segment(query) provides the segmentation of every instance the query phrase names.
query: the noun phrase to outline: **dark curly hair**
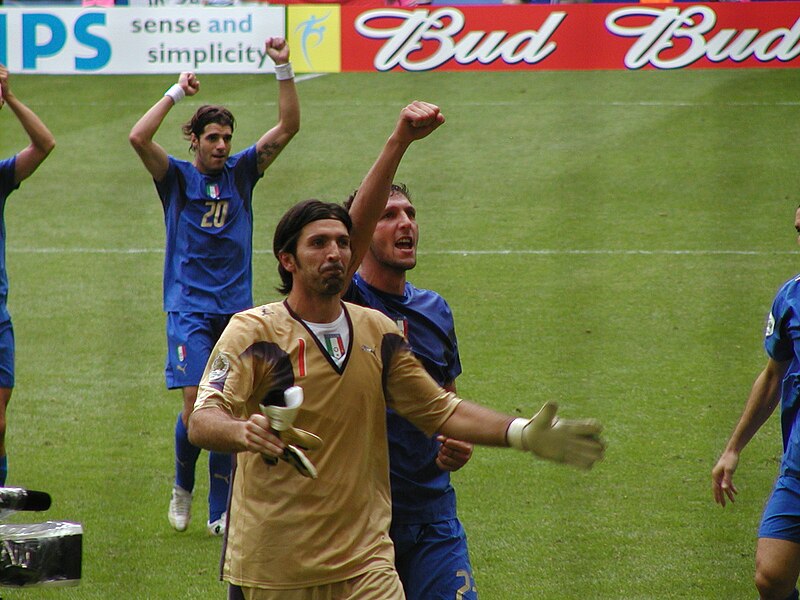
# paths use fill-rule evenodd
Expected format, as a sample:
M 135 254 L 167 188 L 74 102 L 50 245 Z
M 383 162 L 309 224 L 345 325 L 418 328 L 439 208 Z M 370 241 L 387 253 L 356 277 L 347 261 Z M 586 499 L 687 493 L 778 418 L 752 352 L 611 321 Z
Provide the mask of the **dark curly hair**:
M 183 125 L 182 129 L 185 139 L 190 140 L 193 133 L 197 138 L 201 137 L 207 125 L 211 123 L 215 123 L 224 126 L 229 126 L 233 132 L 235 125 L 235 120 L 233 115 L 227 108 L 217 105 L 202 105 L 195 113 L 190 120 Z M 194 151 L 194 147 L 190 145 L 190 151 Z

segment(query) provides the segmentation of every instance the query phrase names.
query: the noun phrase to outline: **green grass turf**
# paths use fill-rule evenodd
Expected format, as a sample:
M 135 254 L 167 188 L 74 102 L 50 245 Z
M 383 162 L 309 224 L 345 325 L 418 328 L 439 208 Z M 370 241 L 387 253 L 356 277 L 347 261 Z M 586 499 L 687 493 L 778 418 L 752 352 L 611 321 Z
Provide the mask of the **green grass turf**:
M 414 283 L 443 292 L 455 312 L 464 372 L 458 383 L 463 396 L 514 414 L 530 415 L 546 400 L 558 400 L 566 417 L 597 416 L 606 424 L 607 460 L 587 475 L 503 449 L 478 449 L 470 465 L 454 476 L 479 588 L 484 600 L 576 598 L 750 598 L 756 526 L 777 469 L 781 449 L 777 419 L 771 419 L 742 455 L 739 502 L 723 511 L 710 500 L 710 471 L 766 358 L 761 348 L 764 319 L 777 286 L 799 271 L 792 218 L 800 199 L 797 188 L 800 81 L 795 70 L 727 71 L 333 75 L 300 82 L 303 129 L 255 190 L 255 301 L 274 301 L 277 276 L 270 250 L 274 223 L 289 205 L 308 196 L 340 201 L 361 181 L 405 102 L 420 98 L 440 104 L 449 122 L 432 136 L 411 148 L 397 178 L 410 184 L 418 207 L 423 238 Z M 162 214 L 153 186 L 127 141 L 128 129 L 175 79 L 171 77 L 17 77 L 11 80 L 17 94 L 41 115 L 57 137 L 58 148 L 37 174 L 11 196 L 6 211 L 10 304 L 17 337 L 17 385 L 9 412 L 10 484 L 51 492 L 54 506 L 44 514 L 17 514 L 13 521 L 72 520 L 84 524 L 83 580 L 78 588 L 1 591 L 4 598 L 223 598 L 224 586 L 216 580 L 220 540 L 205 535 L 205 458 L 200 461 L 193 522 L 185 534 L 172 532 L 165 517 L 173 470 L 172 429 L 181 400 L 163 384 L 164 320 L 161 312 Z M 202 101 L 227 103 L 238 117 L 235 151 L 254 141 L 275 119 L 275 83 L 271 76 L 204 76 L 201 95 L 175 108 L 156 139 L 177 156 L 188 156 L 178 128 Z M 8 156 L 27 143 L 19 127 L 4 108 L 0 156 Z

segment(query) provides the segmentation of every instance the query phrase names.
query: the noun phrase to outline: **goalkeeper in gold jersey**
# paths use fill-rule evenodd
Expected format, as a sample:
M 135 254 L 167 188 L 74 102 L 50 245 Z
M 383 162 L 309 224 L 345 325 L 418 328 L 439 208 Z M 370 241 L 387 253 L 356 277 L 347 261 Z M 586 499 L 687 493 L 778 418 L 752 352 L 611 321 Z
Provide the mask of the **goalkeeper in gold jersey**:
M 375 310 L 342 302 L 341 297 L 368 247 L 376 221 L 384 208 L 399 161 L 412 143 L 430 134 L 445 121 L 437 106 L 417 101 L 404 108 L 391 136 L 360 187 L 350 214 L 340 205 L 311 200 L 297 204 L 286 213 L 277 226 L 273 242 L 285 300 L 235 314 L 212 352 L 189 423 L 190 441 L 209 450 L 236 453 L 221 576 L 229 585 L 229 598 L 253 600 L 404 600 L 403 588 L 394 566 L 394 550 L 389 534 L 391 506 L 385 408 L 390 407 L 428 435 L 438 432 L 453 438 L 492 446 L 511 446 L 544 458 L 588 469 L 604 455 L 600 424 L 593 420 L 570 421 L 557 418 L 555 404 L 548 403 L 531 419 L 514 418 L 471 403 L 440 387 L 424 370 L 391 320 Z M 301 406 L 293 393 L 300 387 L 304 398 Z

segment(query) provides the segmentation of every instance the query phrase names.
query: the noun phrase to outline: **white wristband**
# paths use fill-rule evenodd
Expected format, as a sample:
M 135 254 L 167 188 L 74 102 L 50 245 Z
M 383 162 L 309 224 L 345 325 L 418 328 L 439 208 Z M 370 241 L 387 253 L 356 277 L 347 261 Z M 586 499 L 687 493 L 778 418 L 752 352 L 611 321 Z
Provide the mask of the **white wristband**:
M 525 447 L 522 434 L 525 427 L 529 422 L 529 419 L 517 418 L 510 423 L 506 433 L 506 439 L 511 447 L 519 450 L 526 451 L 529 449 Z
M 181 86 L 176 83 L 171 86 L 164 94 L 172 99 L 175 105 L 185 98 L 185 92 Z
M 275 64 L 275 72 L 276 80 L 280 81 L 292 79 L 294 78 L 294 74 L 291 63 L 288 62 L 284 64 Z

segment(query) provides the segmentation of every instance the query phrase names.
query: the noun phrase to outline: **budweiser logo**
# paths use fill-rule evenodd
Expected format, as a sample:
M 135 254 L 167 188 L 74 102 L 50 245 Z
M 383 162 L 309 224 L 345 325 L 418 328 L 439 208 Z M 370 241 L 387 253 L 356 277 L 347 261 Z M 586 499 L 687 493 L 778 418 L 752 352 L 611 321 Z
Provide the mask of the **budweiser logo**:
M 775 60 L 789 61 L 800 55 L 800 19 L 789 29 L 782 27 L 762 32 L 758 29 L 722 29 L 707 37 L 716 24 L 717 16 L 711 6 L 697 5 L 685 8 L 673 7 L 662 9 L 639 7 L 622 8 L 609 14 L 606 19 L 606 26 L 609 31 L 619 36 L 634 37 L 638 38 L 625 55 L 624 65 L 631 69 L 638 69 L 649 64 L 660 69 L 675 69 L 685 67 L 703 58 L 713 62 L 731 61 L 740 62 L 751 57 L 763 62 Z M 627 26 L 622 21 L 632 18 L 640 23 L 644 17 L 647 23 Z
M 487 64 L 500 60 L 510 64 L 524 62 L 530 64 L 539 63 L 556 50 L 556 43 L 549 40 L 565 17 L 566 12 L 552 11 L 538 30 L 525 30 L 510 34 L 506 31 L 469 31 L 457 40 L 453 39 L 463 31 L 465 24 L 464 14 L 456 8 L 444 7 L 440 9 L 419 9 L 411 11 L 392 9 L 376 9 L 365 12 L 356 19 L 355 27 L 359 34 L 367 38 L 387 40 L 374 58 L 374 67 L 380 71 L 386 71 L 399 66 L 409 71 L 423 71 L 435 69 L 453 59 L 460 64 L 478 63 Z

